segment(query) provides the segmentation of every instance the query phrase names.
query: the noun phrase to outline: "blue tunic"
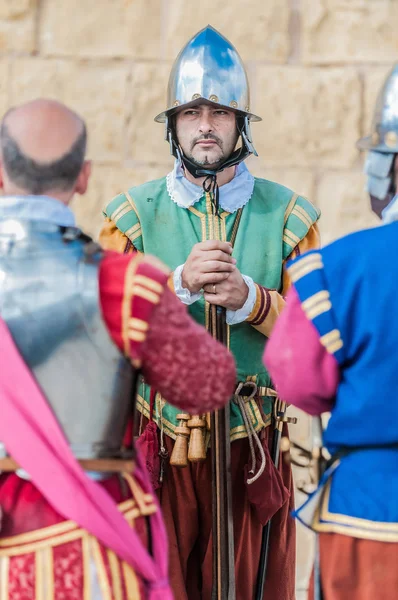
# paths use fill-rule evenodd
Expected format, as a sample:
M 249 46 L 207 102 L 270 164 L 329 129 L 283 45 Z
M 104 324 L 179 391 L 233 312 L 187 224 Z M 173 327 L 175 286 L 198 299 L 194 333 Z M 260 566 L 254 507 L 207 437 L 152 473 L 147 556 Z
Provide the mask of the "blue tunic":
M 343 457 L 325 475 L 319 488 L 301 508 L 296 511 L 296 516 L 317 531 L 332 531 L 361 538 L 393 542 L 398 542 L 398 318 L 398 221 L 389 225 L 362 231 L 343 238 L 319 251 L 313 251 L 290 263 L 289 270 L 303 307 L 319 333 L 321 343 L 338 361 L 341 376 L 332 413 L 324 437 L 325 446 L 333 454 L 347 447 L 356 450 Z

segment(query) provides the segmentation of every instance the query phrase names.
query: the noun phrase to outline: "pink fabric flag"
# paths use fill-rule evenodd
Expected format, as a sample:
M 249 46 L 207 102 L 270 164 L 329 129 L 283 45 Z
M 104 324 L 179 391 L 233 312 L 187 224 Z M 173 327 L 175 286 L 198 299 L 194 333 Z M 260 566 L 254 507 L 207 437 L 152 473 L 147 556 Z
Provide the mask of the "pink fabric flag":
M 166 534 L 159 507 L 151 519 L 152 537 L 154 541 L 154 557 L 150 556 L 137 535 L 119 511 L 116 504 L 104 489 L 86 475 L 72 454 L 67 441 L 41 390 L 21 356 L 4 321 L 0 319 L 0 362 L 2 366 L 0 380 L 0 437 L 8 452 L 29 475 L 32 481 L 51 505 L 66 519 L 70 519 L 89 532 L 129 564 L 147 584 L 148 600 L 174 600 L 168 581 L 168 564 Z M 138 455 L 136 473 L 147 493 L 152 491 L 140 457 Z

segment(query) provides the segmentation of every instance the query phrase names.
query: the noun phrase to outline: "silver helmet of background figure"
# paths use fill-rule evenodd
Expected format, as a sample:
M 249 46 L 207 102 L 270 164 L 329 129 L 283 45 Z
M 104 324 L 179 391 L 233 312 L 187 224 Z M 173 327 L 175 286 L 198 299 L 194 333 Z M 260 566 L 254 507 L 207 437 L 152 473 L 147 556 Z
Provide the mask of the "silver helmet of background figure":
M 380 217 L 383 210 L 391 201 L 397 192 L 395 184 L 394 167 L 395 158 L 398 153 L 398 62 L 389 73 L 378 95 L 373 118 L 371 134 L 360 139 L 357 143 L 358 149 L 368 151 L 365 167 L 365 172 L 367 176 L 367 190 L 370 196 L 373 211 Z

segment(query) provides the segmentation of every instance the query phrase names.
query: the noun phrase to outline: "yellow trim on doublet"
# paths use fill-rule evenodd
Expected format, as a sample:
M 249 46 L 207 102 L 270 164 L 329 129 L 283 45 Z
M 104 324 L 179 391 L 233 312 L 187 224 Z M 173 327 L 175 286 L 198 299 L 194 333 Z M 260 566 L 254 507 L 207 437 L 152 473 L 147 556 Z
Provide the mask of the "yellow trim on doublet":
M 142 235 L 142 230 L 140 227 L 139 229 L 136 233 L 132 234 L 130 234 L 129 238 L 131 242 L 133 242 L 137 239 Z
M 135 283 L 141 285 L 142 285 L 150 290 L 154 291 L 155 293 L 160 294 L 163 292 L 163 285 L 158 282 L 152 279 L 151 278 L 141 274 L 137 274 L 135 278 Z
M 326 290 L 322 290 L 312 295 L 302 302 L 303 309 L 306 311 L 311 309 L 320 302 L 326 300 L 328 300 L 330 296 L 329 292 Z
M 44 582 L 43 575 L 44 561 L 43 548 L 35 553 L 35 600 L 45 600 L 44 591 Z
M 129 192 L 128 191 L 124 192 L 124 193 L 130 205 L 133 209 L 137 217 L 140 221 L 138 211 L 134 201 L 133 200 Z
M 129 522 L 129 525 L 133 527 L 134 526 L 134 522 L 137 518 L 141 516 L 140 510 L 136 507 L 137 508 L 134 508 L 124 514 L 125 519 Z
M 132 329 L 136 329 L 136 330 L 145 332 L 148 331 L 149 327 L 149 323 L 141 319 L 135 318 L 137 317 L 131 317 L 129 321 L 129 327 Z
M 156 512 L 157 508 L 154 502 L 154 497 L 150 494 L 146 494 L 138 484 L 136 480 L 132 476 L 127 473 L 123 473 L 124 478 L 128 484 L 131 492 L 138 507 L 142 516 L 148 516 L 153 514 Z
M 227 241 L 226 221 L 226 217 L 231 213 L 226 212 L 222 212 L 220 216 L 221 222 L 221 237 L 222 241 Z
M 132 290 L 132 295 L 141 297 L 153 304 L 158 304 L 160 300 L 160 295 L 138 284 L 134 284 Z
M 249 413 L 254 427 L 257 432 L 271 424 L 271 413 L 265 415 L 265 420 L 263 419 L 259 408 L 254 400 L 252 400 L 248 403 Z M 155 420 L 159 428 L 161 423 L 163 425 L 164 433 L 174 440 L 176 439 L 176 435 L 175 430 L 178 425 L 175 425 L 163 416 L 155 415 Z M 247 437 L 247 432 L 244 425 L 240 425 L 230 430 L 231 442 L 240 439 Z M 148 405 L 147 403 L 141 395 L 137 394 L 137 399 L 136 404 L 138 412 L 142 413 L 148 420 L 150 415 Z M 263 396 L 269 396 L 273 397 L 277 394 L 270 388 L 263 388 L 260 390 L 265 390 L 268 392 Z M 165 401 L 161 398 L 161 402 L 165 403 Z M 156 398 L 161 397 L 159 393 Z
M 254 321 L 258 315 L 260 309 L 262 297 L 262 295 L 260 287 L 256 282 L 255 284 L 256 292 L 256 296 L 254 305 L 252 310 L 247 319 L 247 321 Z
M 128 511 L 135 507 L 135 503 L 133 499 L 129 499 L 124 501 L 118 505 L 118 510 L 124 514 L 126 515 Z
M 53 553 L 53 549 L 50 546 L 42 550 L 44 556 L 43 561 L 45 585 L 46 597 L 45 595 L 46 600 L 54 598 L 54 576 Z
M 302 302 L 302 306 L 305 312 L 308 319 L 312 320 L 318 316 L 330 310 L 332 306 L 330 300 L 330 293 L 326 290 L 321 290 L 308 298 Z
M 258 432 L 270 425 L 271 421 L 271 413 L 267 414 L 264 422 L 259 409 L 255 401 L 251 400 L 247 405 L 250 410 L 250 414 L 255 431 Z M 240 425 L 230 430 L 230 436 L 231 442 L 248 437 L 247 431 L 245 425 Z M 254 422 L 253 412 L 258 423 L 254 426 L 255 420 Z
M 127 214 L 131 212 L 131 208 L 128 202 L 127 201 L 124 203 L 114 211 L 111 216 L 111 220 L 117 225 L 118 222 Z
M 91 559 L 90 540 L 90 536 L 87 532 L 83 532 L 81 543 L 82 552 L 83 574 L 83 594 L 84 600 L 91 600 Z
M 9 556 L 0 556 L 0 600 L 9 600 L 9 592 L 8 588 L 9 576 Z
M 131 210 L 130 206 L 128 201 L 127 200 L 117 207 L 109 217 L 110 219 L 116 223 L 120 217 L 121 219 L 120 215 L 122 216 Z
M 137 577 L 134 571 L 126 562 L 122 562 L 122 567 L 126 589 L 127 597 L 130 600 L 141 600 L 141 596 L 138 582 Z
M 377 522 L 366 519 L 348 516 L 330 512 L 329 509 L 331 486 L 332 479 L 327 482 L 325 492 L 322 503 L 322 520 L 326 520 L 337 519 L 341 524 L 351 525 L 354 520 L 356 524 L 366 529 L 374 530 L 378 530 L 382 529 L 386 531 L 391 531 L 398 533 L 398 523 Z
M 323 267 L 322 255 L 319 253 L 313 253 L 300 259 L 298 262 L 292 265 L 287 269 L 290 276 L 293 282 L 297 281 L 306 275 L 312 272 L 312 271 L 322 269 Z
M 304 267 L 300 270 L 293 276 L 291 278 L 293 282 L 294 283 L 303 277 L 312 272 L 316 270 L 320 270 L 323 269 L 323 265 L 322 261 L 319 261 L 315 262 L 315 261 L 311 264 L 309 264 Z
M 130 349 L 129 334 L 129 323 L 131 316 L 131 302 L 133 294 L 133 287 L 136 271 L 138 266 L 141 261 L 137 256 L 135 259 L 130 261 L 126 269 L 124 285 L 124 292 L 122 304 L 122 333 L 121 331 L 123 342 L 125 355 L 129 356 Z
M 217 239 L 215 231 L 215 219 L 213 213 L 212 205 L 210 195 L 211 194 L 207 192 L 205 195 L 206 205 L 206 214 L 208 221 L 208 223 L 209 235 L 207 239 L 212 240 Z
M 142 332 L 143 331 L 138 331 L 131 328 L 129 330 L 129 339 L 136 342 L 144 342 L 146 338 L 146 333 Z
M 146 264 L 150 264 L 168 276 L 169 276 L 171 272 L 169 268 L 157 258 L 153 256 L 149 255 L 146 255 Z
M 112 591 L 110 587 L 106 569 L 101 550 L 98 542 L 96 538 L 90 536 L 90 543 L 92 554 L 96 568 L 96 571 L 101 591 L 101 596 L 102 600 L 112 600 Z
M 351 537 L 385 542 L 398 543 L 398 533 L 384 533 L 378 534 L 353 526 L 347 527 L 349 526 L 340 525 L 335 523 L 331 524 L 323 524 L 319 523 L 313 526 L 314 531 L 321 533 L 323 532 L 328 533 L 338 533 L 343 535 L 347 535 Z
M 123 592 L 121 575 L 120 570 L 120 562 L 118 558 L 114 552 L 108 549 L 107 554 L 112 581 L 112 589 L 114 597 L 114 600 L 123 600 Z
M 332 306 L 330 301 L 328 300 L 319 303 L 311 309 L 305 312 L 309 320 L 313 320 L 314 319 L 318 316 L 327 312 L 331 309 Z
M 124 233 L 127 237 L 131 238 L 131 236 L 141 229 L 141 225 L 139 222 L 137 223 L 125 231 Z M 141 231 L 140 230 L 140 235 L 141 233 Z
M 290 215 L 298 197 L 298 194 L 294 192 L 285 211 L 284 218 L 284 225 L 286 225 L 286 223 Z
M 302 207 L 296 204 L 291 213 L 293 215 L 300 219 L 306 227 L 310 228 L 313 224 L 313 223 L 308 214 Z
M 0 556 L 5 555 L 10 556 L 16 556 L 32 552 L 35 552 L 49 545 L 53 547 L 73 541 L 80 539 L 82 535 L 82 531 L 80 529 L 76 529 L 75 531 L 58 536 L 56 538 L 43 540 L 24 545 L 13 547 L 0 548 Z
M 335 329 L 320 337 L 320 342 L 326 349 L 330 354 L 333 354 L 343 347 L 343 343 L 339 329 Z
M 168 436 L 175 440 L 176 436 L 175 431 L 176 425 L 169 421 L 164 417 L 157 414 L 155 416 L 155 421 L 160 429 L 160 423 L 163 425 L 164 431 Z M 136 406 L 138 411 L 139 412 L 149 419 L 150 417 L 149 405 L 145 399 L 141 395 L 137 394 Z M 160 401 L 164 402 L 163 400 Z
M 291 231 L 285 228 L 284 231 L 283 237 L 283 241 L 294 248 L 295 247 L 300 243 L 301 239 L 301 238 Z
M 41 540 L 50 538 L 77 530 L 78 527 L 76 523 L 72 521 L 66 521 L 61 523 L 36 530 L 30 532 L 7 537 L 0 539 L 0 549 L 10 546 L 25 544 L 32 542 L 37 542 Z
M 87 534 L 72 521 L 67 521 L 59 524 L 43 528 L 27 533 L 0 539 L 0 557 L 5 556 L 15 556 L 31 552 L 35 552 L 43 548 L 50 547 L 52 548 L 79 539 L 83 539 L 84 546 L 84 538 Z M 126 518 L 134 509 L 138 510 L 133 499 L 129 499 L 118 505 L 118 510 L 124 514 Z
M 192 206 L 191 206 L 187 209 L 196 216 L 200 218 L 201 222 L 202 236 L 202 241 L 206 241 L 206 214 L 202 213 Z
M 320 505 L 317 509 L 314 516 L 313 529 L 318 532 L 333 532 L 357 538 L 386 542 L 398 542 L 398 523 L 378 522 L 360 518 L 330 512 L 329 508 L 331 485 L 331 479 L 326 483 L 325 490 Z M 322 521 L 330 521 L 327 523 L 319 522 Z

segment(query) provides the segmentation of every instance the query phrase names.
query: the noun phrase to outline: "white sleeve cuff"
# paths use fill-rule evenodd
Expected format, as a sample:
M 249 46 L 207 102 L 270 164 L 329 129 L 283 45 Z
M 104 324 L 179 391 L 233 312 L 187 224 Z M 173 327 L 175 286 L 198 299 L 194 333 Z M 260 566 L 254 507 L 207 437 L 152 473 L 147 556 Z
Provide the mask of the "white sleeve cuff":
M 243 322 L 248 318 L 254 307 L 256 299 L 256 287 L 254 282 L 252 278 L 245 275 L 241 275 L 249 289 L 247 300 L 241 308 L 235 311 L 229 310 L 226 311 L 226 321 L 228 325 L 232 325 L 237 324 Z
M 182 287 L 182 272 L 184 267 L 184 263 L 175 269 L 173 276 L 173 282 L 175 290 L 176 295 L 180 300 L 180 301 L 186 305 L 191 305 L 202 297 L 202 292 L 196 293 L 192 293 L 187 289 Z

